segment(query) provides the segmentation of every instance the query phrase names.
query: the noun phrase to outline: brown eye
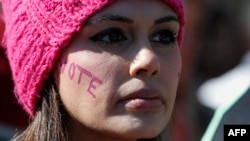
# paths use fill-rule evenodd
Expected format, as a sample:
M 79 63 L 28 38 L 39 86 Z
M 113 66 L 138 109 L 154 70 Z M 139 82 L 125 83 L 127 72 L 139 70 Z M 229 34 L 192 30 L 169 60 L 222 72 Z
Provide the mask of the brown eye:
M 105 30 L 104 30 L 91 37 L 90 36 L 90 40 L 92 40 L 92 41 L 104 44 L 114 44 L 119 43 L 123 41 L 127 40 L 127 39 L 120 29 L 116 28 L 110 28 Z
M 176 33 L 175 33 L 170 30 L 159 30 L 161 31 L 157 31 L 155 32 L 151 35 L 149 40 L 152 42 L 157 43 L 166 44 L 170 44 L 175 43 L 177 38 L 176 37 Z

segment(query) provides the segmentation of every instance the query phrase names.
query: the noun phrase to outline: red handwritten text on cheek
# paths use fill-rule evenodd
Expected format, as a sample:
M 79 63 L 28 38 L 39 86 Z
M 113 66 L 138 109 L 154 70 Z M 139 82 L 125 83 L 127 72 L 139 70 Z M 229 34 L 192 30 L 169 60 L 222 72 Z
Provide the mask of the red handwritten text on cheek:
M 91 78 L 92 76 L 91 72 L 90 72 L 78 65 L 77 66 L 77 67 L 80 72 L 79 79 L 78 80 L 78 84 L 82 83 L 81 82 L 82 74 L 84 74 L 89 77 Z
M 73 63 L 71 63 L 70 66 L 68 73 L 70 80 L 73 80 L 75 73 L 75 64 Z
M 60 69 L 61 73 L 64 73 L 65 68 L 67 63 L 67 59 L 66 58 L 62 64 L 61 62 L 61 71 Z
M 96 98 L 96 96 L 93 91 L 96 89 L 98 84 L 102 84 L 104 82 L 94 75 L 89 71 L 77 64 L 73 62 L 69 65 L 68 74 L 69 79 L 72 80 L 77 77 L 79 78 L 77 78 L 78 82 L 77 80 L 78 85 L 81 84 L 83 76 L 83 75 L 86 76 L 91 79 L 89 83 L 88 89 L 86 91 L 94 98 Z M 63 75 L 66 66 L 67 60 L 62 64 L 61 68 L 61 72 Z M 78 76 L 75 74 L 79 74 Z M 78 73 L 75 72 L 78 71 Z
M 89 86 L 87 91 L 95 98 L 95 96 L 93 92 L 91 91 L 92 87 L 94 89 L 96 89 L 96 86 L 93 84 L 96 83 L 102 84 L 102 81 L 96 77 L 94 77 L 96 76 L 92 77 L 91 82 L 90 80 Z

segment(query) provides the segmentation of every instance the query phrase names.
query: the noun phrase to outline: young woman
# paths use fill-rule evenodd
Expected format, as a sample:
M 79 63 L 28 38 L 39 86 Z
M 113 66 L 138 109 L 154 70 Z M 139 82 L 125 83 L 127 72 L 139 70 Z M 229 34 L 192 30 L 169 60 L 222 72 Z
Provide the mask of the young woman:
M 20 102 L 33 119 L 31 125 L 23 132 L 12 140 L 29 141 L 83 141 L 118 141 L 157 140 L 170 119 L 173 107 L 181 69 L 181 61 L 179 49 L 182 39 L 184 20 L 182 3 L 178 0 L 112 0 L 77 0 L 73 1 L 67 0 L 60 1 L 56 0 L 3 0 L 3 5 L 6 23 L 4 43 L 13 73 L 13 77 L 15 84 L 15 93 Z

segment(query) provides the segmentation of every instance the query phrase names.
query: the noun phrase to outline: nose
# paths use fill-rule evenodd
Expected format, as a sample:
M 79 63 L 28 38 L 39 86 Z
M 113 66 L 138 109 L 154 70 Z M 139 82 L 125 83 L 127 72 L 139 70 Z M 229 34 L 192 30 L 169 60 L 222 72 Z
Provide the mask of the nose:
M 157 77 L 159 75 L 160 71 L 160 64 L 158 56 L 155 53 L 151 48 L 142 48 L 136 55 L 130 65 L 130 69 L 129 72 L 131 76 L 135 77 L 142 76 L 146 76 L 148 77 L 153 76 Z

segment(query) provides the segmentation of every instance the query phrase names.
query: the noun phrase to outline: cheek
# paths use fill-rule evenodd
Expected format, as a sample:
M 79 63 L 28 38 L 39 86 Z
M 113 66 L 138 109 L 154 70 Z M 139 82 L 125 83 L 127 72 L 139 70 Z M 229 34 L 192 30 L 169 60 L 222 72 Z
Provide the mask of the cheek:
M 181 73 L 182 63 L 181 58 L 179 53 L 173 53 L 173 55 L 162 60 L 162 67 L 161 65 L 163 75 L 166 75 L 167 78 L 166 79 L 171 82 L 176 83 L 177 80 L 178 82 L 181 75 Z
M 102 85 L 104 84 L 103 80 L 96 76 L 94 72 L 92 72 L 90 68 L 85 67 L 79 63 L 75 62 L 72 60 L 63 60 L 58 69 L 59 75 L 59 81 L 58 85 L 59 91 L 63 104 L 70 115 L 79 120 L 80 121 L 88 121 L 91 119 L 91 115 L 95 115 L 97 104 L 100 104 L 100 100 L 101 96 L 100 94 Z M 88 114 L 86 115 L 87 110 Z
M 181 57 L 179 51 L 176 56 L 176 60 L 175 58 L 176 61 L 172 61 L 175 62 L 173 64 L 176 68 L 175 74 L 174 74 L 177 78 L 178 80 L 178 82 L 181 76 L 182 62 Z
M 86 93 L 91 97 L 94 98 L 97 96 L 95 92 L 97 88 L 103 84 L 103 81 L 89 70 L 88 69 L 73 61 L 69 61 L 65 59 L 61 65 L 60 68 L 60 83 L 59 88 L 66 88 L 63 90 L 68 91 L 74 91 L 76 90 L 79 94 L 79 92 Z
M 162 76 L 163 75 L 165 86 L 166 87 L 170 97 L 172 97 L 168 99 L 174 99 L 177 91 L 178 85 L 180 79 L 181 71 L 181 59 L 179 54 L 178 51 L 175 55 L 175 53 L 171 53 L 174 54 L 174 55 L 164 59 L 164 61 L 162 61 L 161 72 Z
M 178 78 L 180 78 L 181 74 L 180 70 L 178 73 Z

